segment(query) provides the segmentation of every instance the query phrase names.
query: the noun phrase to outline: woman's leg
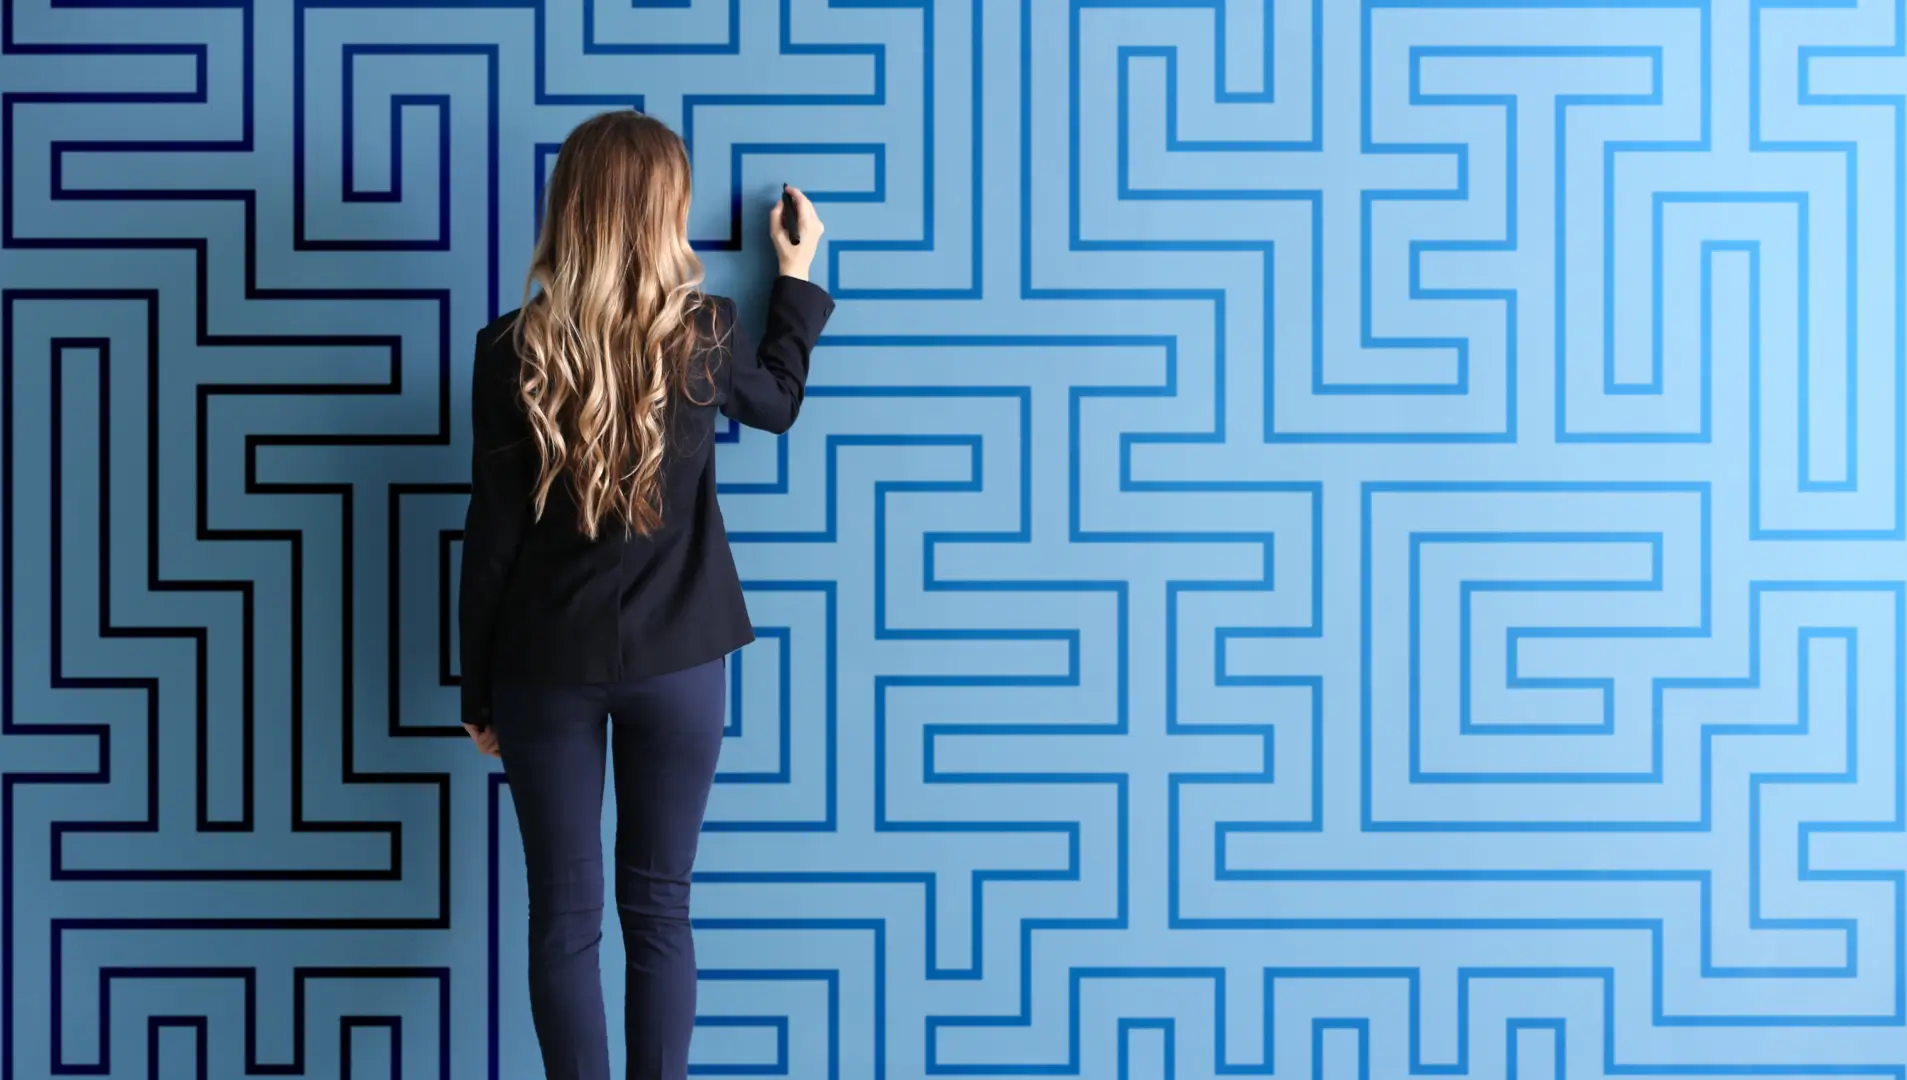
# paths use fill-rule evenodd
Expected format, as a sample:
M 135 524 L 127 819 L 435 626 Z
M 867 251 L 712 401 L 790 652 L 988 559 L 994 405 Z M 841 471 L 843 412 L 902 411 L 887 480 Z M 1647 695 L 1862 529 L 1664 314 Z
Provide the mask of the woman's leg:
M 618 819 L 616 843 L 616 894 L 627 957 L 626 1016 L 627 1080 L 683 1080 L 695 1016 L 696 968 L 689 918 L 690 876 L 723 735 L 725 700 L 725 661 L 717 660 L 698 667 L 641 680 L 621 689 L 612 703 L 614 726 L 613 748 Z
M 529 889 L 529 965 L 531 1010 L 548 1080 L 608 1080 L 610 1073 L 599 960 L 603 898 L 601 820 L 605 767 L 606 695 L 599 689 L 499 687 L 494 704 L 494 724 L 523 843 Z

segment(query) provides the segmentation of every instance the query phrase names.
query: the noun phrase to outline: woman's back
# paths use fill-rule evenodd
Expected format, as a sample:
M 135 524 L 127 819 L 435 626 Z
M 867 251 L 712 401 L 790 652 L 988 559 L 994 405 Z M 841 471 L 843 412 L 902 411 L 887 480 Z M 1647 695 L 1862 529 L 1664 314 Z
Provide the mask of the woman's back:
M 826 292 L 804 281 L 782 277 L 771 290 L 767 331 L 758 349 L 727 300 L 713 297 L 698 309 L 698 353 L 688 365 L 693 377 L 662 408 L 665 443 L 659 470 L 659 521 L 647 536 L 615 522 L 588 536 L 570 483 L 551 484 L 542 514 L 522 523 L 516 554 L 496 601 L 488 671 L 493 679 L 600 684 L 676 670 L 734 651 L 754 640 L 716 497 L 714 450 L 718 412 L 749 427 L 785 432 L 799 413 L 811 350 L 834 306 Z M 533 433 L 520 400 L 525 364 L 516 334 L 517 312 L 495 321 L 479 335 L 472 393 L 481 451 L 477 464 L 493 478 L 484 498 L 485 530 L 499 538 L 513 530 L 512 520 L 529 517 L 539 465 Z

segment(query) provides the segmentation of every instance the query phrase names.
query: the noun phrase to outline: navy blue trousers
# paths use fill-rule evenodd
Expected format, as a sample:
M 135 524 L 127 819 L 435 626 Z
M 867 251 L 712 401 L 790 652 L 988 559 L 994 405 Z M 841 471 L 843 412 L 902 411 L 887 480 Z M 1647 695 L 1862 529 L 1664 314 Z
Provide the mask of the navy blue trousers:
M 680 1080 L 685 1077 L 695 1012 L 696 966 L 689 916 L 690 878 L 724 729 L 725 661 L 717 660 L 690 669 L 616 685 L 579 687 L 497 686 L 493 702 L 493 723 L 520 828 L 529 879 L 529 999 L 548 1080 L 608 1080 L 609 1051 L 599 963 L 604 888 L 601 824 L 606 768 L 612 755 L 617 817 L 614 859 L 615 898 L 626 952 L 625 1043 L 628 1080 Z

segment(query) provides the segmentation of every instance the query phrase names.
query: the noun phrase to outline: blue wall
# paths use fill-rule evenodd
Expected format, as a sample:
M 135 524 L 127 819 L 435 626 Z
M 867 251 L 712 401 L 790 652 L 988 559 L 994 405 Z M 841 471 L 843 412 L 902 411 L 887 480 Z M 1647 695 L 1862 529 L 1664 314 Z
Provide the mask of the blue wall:
M 735 663 L 734 709 L 697 886 L 703 983 L 695 1059 L 707 1075 L 1213 1077 L 1900 1075 L 1907 1051 L 1903 870 L 1903 57 L 1900 1 L 1449 5 L 1428 0 L 832 0 L 440 4 L 8 2 L 4 64 L 5 678 L 1 1076 L 536 1076 L 523 984 L 521 857 L 505 788 L 455 726 L 452 612 L 474 330 L 518 299 L 541 180 L 567 128 L 602 107 L 641 104 L 693 140 L 696 236 L 717 287 L 758 306 L 768 270 L 762 213 L 784 178 L 814 191 L 831 226 L 820 274 L 840 299 L 801 425 L 786 439 L 732 432 L 720 455 L 726 507 L 762 640 Z

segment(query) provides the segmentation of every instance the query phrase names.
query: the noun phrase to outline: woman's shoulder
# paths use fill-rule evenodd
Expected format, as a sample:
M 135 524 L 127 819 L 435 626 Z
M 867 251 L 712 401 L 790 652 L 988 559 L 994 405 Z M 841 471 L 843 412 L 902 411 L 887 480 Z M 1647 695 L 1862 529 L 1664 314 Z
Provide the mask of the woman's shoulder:
M 719 294 L 703 292 L 696 295 L 695 310 L 697 318 L 706 323 L 734 317 L 736 306 L 732 298 Z
M 521 309 L 514 309 L 495 318 L 477 333 L 477 347 L 480 356 L 496 349 L 499 345 L 513 346 L 513 329 L 520 316 Z
M 728 343 L 730 335 L 737 320 L 737 306 L 734 300 L 726 296 L 712 293 L 698 293 L 695 299 L 693 317 L 696 326 L 699 349 L 720 352 Z
M 480 371 L 502 369 L 513 373 L 519 362 L 515 329 L 521 310 L 513 310 L 494 319 L 479 331 L 476 338 L 476 365 Z

